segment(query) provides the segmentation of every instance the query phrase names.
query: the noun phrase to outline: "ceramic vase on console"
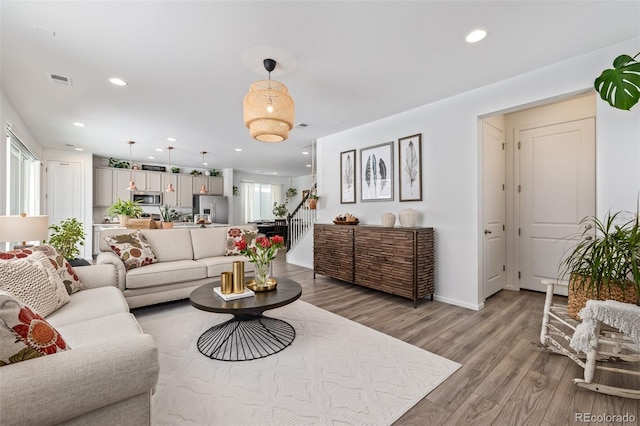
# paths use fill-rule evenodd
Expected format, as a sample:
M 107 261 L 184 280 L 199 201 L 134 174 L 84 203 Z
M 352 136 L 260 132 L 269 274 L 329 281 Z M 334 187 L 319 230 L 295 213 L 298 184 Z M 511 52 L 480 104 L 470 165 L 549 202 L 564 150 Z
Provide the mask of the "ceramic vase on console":
M 395 225 L 396 219 L 396 215 L 392 213 L 383 213 L 381 217 L 381 220 L 382 226 L 387 227 L 392 227 Z
M 418 211 L 410 208 L 401 210 L 398 214 L 399 220 L 402 227 L 415 227 L 417 221 L 418 215 Z

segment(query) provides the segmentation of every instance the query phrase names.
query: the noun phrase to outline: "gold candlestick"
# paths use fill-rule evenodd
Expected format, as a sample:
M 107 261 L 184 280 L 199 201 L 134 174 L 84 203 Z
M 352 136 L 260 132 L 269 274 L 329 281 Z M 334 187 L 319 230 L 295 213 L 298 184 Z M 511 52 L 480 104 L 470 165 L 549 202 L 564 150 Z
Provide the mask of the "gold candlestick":
M 240 294 L 244 292 L 244 261 L 234 261 L 232 265 L 233 265 L 233 292 Z
M 221 275 L 221 293 L 224 294 L 229 294 L 233 292 L 233 273 L 231 272 L 222 272 Z

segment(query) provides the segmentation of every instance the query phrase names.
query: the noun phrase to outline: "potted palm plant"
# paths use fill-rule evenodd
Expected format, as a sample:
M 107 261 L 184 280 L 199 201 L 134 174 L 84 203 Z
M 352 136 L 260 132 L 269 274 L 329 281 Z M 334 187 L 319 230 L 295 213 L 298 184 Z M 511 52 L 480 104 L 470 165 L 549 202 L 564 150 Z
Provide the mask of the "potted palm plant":
M 588 299 L 605 300 L 610 299 L 637 304 L 640 291 L 640 228 L 637 215 L 631 220 L 625 222 L 620 220 L 621 212 L 606 215 L 604 221 L 594 217 L 587 217 L 579 223 L 585 226 L 579 243 L 567 253 L 561 264 L 561 278 L 569 277 L 568 311 L 573 318 L 579 319 L 578 314 Z
M 137 201 L 126 201 L 118 198 L 118 200 L 111 205 L 107 210 L 107 215 L 111 216 L 118 215 L 120 219 L 120 223 L 122 226 L 126 226 L 129 218 L 136 218 L 140 216 L 144 211 Z
M 57 252 L 65 258 L 73 266 L 90 265 L 85 259 L 79 259 L 80 251 L 79 246 L 84 246 L 85 235 L 84 233 L 83 224 L 74 218 L 70 218 L 62 221 L 59 225 L 53 224 L 49 226 L 50 234 L 50 239 L 43 241 L 55 248 Z

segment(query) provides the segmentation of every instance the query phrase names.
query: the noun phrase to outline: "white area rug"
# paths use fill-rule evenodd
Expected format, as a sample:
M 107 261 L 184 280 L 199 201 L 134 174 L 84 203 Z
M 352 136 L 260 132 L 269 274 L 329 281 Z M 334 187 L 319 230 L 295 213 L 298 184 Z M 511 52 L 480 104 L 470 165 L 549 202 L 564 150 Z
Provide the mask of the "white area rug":
M 152 409 L 152 425 L 386 425 L 391 424 L 460 367 L 461 365 L 299 300 L 290 305 L 266 312 L 266 316 L 283 319 L 296 329 L 296 338 L 291 345 L 275 355 L 253 361 L 231 362 L 212 360 L 200 354 L 196 346 L 198 337 L 213 325 L 228 320 L 230 316 L 201 311 L 184 302 L 139 311 L 135 314 L 143 330 L 156 338 L 160 355 L 160 375 Z

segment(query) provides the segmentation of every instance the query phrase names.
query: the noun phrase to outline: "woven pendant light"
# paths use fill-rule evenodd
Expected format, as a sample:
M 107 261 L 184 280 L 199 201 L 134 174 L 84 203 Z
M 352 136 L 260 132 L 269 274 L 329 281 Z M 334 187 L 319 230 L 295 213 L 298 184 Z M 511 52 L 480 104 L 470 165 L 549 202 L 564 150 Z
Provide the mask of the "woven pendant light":
M 275 69 L 276 61 L 272 59 L 265 59 L 263 63 L 269 74 L 269 80 L 260 80 L 253 83 L 244 98 L 243 111 L 245 127 L 249 128 L 251 137 L 261 142 L 281 142 L 287 139 L 289 135 L 289 131 L 293 128 L 295 111 L 293 99 L 289 96 L 287 87 L 282 83 L 270 79 L 270 73 Z

